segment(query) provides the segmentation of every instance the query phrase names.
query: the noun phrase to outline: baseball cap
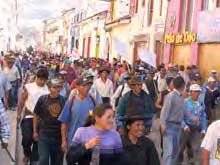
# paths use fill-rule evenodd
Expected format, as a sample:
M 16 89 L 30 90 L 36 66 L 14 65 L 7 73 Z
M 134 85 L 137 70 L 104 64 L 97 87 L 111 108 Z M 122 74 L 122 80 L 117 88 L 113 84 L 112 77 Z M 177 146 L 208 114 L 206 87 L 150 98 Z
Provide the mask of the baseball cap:
M 196 84 L 192 84 L 190 87 L 190 91 L 201 91 L 201 89 L 200 85 Z
M 80 85 L 84 86 L 88 84 L 92 84 L 94 82 L 92 80 L 85 77 L 81 78 L 76 79 L 75 84 L 76 82 L 76 85 L 82 86 Z
M 49 78 L 48 84 L 51 86 L 63 86 L 64 81 L 60 79 L 56 78 L 51 78 L 50 80 Z
M 215 82 L 216 81 L 213 77 L 209 77 L 208 80 L 208 82 Z

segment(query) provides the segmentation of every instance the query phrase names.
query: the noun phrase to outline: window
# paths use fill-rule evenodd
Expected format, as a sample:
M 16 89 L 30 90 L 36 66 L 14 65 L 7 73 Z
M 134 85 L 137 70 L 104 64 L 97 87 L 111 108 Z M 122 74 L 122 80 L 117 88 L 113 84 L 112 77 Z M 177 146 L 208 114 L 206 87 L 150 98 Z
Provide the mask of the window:
M 193 20 L 194 14 L 193 16 L 195 5 L 195 0 L 191 0 L 189 1 L 188 2 L 187 7 L 186 22 L 186 26 L 185 30 L 187 31 L 191 31 L 192 29 L 193 24 Z
M 154 0 L 149 0 L 149 4 L 148 15 L 148 25 L 149 27 L 152 23 L 153 16 L 154 4 Z
M 160 4 L 159 13 L 160 11 L 159 15 L 162 16 L 163 10 L 163 0 L 160 0 Z

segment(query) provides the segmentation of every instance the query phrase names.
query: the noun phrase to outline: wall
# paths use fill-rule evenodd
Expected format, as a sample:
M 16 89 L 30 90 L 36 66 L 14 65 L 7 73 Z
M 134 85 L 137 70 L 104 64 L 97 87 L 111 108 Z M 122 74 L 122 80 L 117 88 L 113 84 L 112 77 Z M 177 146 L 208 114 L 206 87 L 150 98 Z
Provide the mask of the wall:
M 219 55 L 220 49 L 220 44 L 214 43 L 216 44 L 200 44 L 199 47 L 199 65 L 201 74 L 205 76 L 204 77 L 208 78 L 211 70 L 215 69 L 216 70 L 220 73 L 220 53 Z

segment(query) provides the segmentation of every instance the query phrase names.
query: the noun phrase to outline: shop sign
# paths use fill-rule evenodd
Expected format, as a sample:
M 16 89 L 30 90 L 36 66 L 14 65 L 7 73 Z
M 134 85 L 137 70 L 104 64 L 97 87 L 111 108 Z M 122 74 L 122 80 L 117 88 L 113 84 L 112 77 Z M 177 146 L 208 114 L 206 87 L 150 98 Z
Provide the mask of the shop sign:
M 191 43 L 196 42 L 197 37 L 196 33 L 191 33 L 185 32 L 187 33 L 175 34 L 166 34 L 164 38 L 164 42 L 168 44 L 180 44 Z

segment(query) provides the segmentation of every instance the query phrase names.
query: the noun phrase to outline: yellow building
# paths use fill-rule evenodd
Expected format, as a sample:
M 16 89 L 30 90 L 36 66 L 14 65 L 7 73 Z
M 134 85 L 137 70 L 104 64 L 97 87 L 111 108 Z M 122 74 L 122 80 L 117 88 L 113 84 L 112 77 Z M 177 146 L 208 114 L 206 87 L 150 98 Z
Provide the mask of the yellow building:
M 156 1 L 152 0 L 116 0 L 111 2 L 110 16 L 107 18 L 106 28 L 109 33 L 109 37 L 111 50 L 110 48 L 111 60 L 113 57 L 120 58 L 117 49 L 115 49 L 117 42 L 115 42 L 115 38 L 123 42 L 127 49 L 128 55 L 126 55 L 126 59 L 131 65 L 135 60 L 139 59 L 138 50 L 141 49 L 145 49 L 157 53 L 157 63 L 161 62 L 163 51 L 163 37 L 164 29 L 166 14 L 167 0 L 160 0 Z

